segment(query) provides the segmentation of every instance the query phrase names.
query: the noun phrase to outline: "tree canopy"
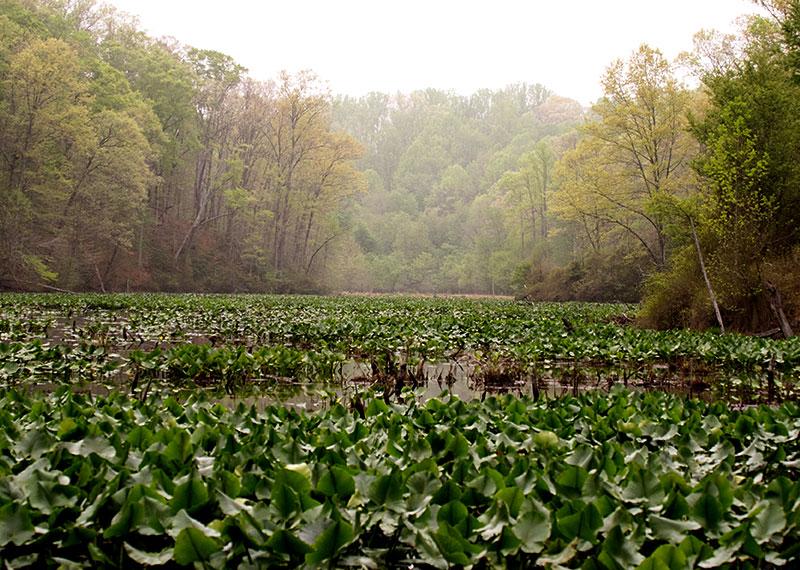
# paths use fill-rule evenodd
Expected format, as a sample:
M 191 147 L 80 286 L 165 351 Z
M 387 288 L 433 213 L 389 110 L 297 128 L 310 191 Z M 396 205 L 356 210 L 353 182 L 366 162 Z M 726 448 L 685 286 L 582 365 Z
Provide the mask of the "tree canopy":
M 536 300 L 641 300 L 643 321 L 656 326 L 689 325 L 793 333 L 800 303 L 798 212 L 800 208 L 800 1 L 759 0 L 770 16 L 749 18 L 739 34 L 698 33 L 695 49 L 673 62 L 648 44 L 609 65 L 602 80 L 603 96 L 588 109 L 533 82 L 463 95 L 437 89 L 349 97 L 332 94 L 310 70 L 259 81 L 227 54 L 147 36 L 128 16 L 90 0 L 5 0 L 0 9 L 0 289 L 256 291 L 351 291 L 514 294 Z M 691 88 L 679 79 L 688 67 L 700 84 Z

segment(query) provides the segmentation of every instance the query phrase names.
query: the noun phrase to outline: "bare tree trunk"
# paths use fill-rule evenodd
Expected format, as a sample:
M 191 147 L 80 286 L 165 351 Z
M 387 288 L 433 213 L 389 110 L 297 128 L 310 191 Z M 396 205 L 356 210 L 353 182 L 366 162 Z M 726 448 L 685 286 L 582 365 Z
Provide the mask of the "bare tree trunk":
M 302 251 L 302 263 L 304 263 L 308 255 L 308 247 L 311 229 L 312 229 L 314 218 L 314 211 L 312 210 L 309 214 L 307 221 L 305 234 L 303 242 Z
M 311 256 L 306 267 L 306 276 L 310 273 L 314 260 L 318 253 L 324 248 L 333 240 L 341 234 L 338 233 L 331 236 L 324 240 L 320 246 L 316 248 L 316 249 Z
M 795 335 L 783 309 L 782 298 L 776 286 L 769 281 L 765 281 L 765 288 L 769 295 L 770 308 L 778 321 L 781 331 L 785 338 L 789 338 Z
M 548 180 L 549 175 L 548 171 L 547 162 L 543 160 L 542 191 L 541 195 L 540 216 L 540 220 L 541 236 L 543 241 L 547 241 L 548 235 L 547 210 L 547 202 Z
M 118 244 L 115 244 L 111 257 L 107 264 L 103 273 L 103 277 L 101 281 L 106 283 L 109 279 L 113 265 L 118 253 L 119 248 Z
M 137 263 L 138 261 L 138 268 L 141 269 L 143 268 L 143 251 L 144 235 L 146 222 L 143 219 L 140 229 L 139 233 L 138 248 Z
M 177 263 L 181 255 L 187 248 L 197 229 L 207 224 L 222 218 L 226 217 L 234 212 L 228 212 L 204 219 L 196 218 L 192 225 L 185 236 L 177 250 L 174 256 L 174 262 Z
M 95 262 L 94 266 L 97 278 L 98 278 L 100 286 L 102 292 L 105 293 L 107 292 L 105 288 L 103 280 L 97 265 Z
M 725 332 L 724 324 L 716 297 L 706 269 L 699 240 L 697 234 L 694 222 L 692 216 L 687 216 L 689 220 L 692 234 L 701 270 L 715 314 L 719 326 L 722 333 Z

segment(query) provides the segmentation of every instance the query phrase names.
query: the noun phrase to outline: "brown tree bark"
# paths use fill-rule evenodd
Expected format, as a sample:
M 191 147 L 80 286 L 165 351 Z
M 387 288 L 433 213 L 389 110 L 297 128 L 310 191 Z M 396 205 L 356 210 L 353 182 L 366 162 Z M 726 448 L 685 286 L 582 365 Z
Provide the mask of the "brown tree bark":
M 794 336 L 794 332 L 784 311 L 781 294 L 775 285 L 769 281 L 765 281 L 764 285 L 769 297 L 769 301 L 770 307 L 779 324 L 782 333 L 785 338 L 789 338 Z

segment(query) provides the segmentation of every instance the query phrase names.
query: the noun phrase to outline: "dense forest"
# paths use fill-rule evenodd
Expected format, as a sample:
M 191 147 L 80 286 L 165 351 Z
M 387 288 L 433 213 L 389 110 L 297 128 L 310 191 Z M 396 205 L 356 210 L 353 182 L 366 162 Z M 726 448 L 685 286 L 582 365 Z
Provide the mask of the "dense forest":
M 574 144 L 577 127 L 585 112 L 577 102 L 554 95 L 541 85 L 517 84 L 500 91 L 481 91 L 467 98 L 435 90 L 392 96 L 374 93 L 360 99 L 338 98 L 334 105 L 334 122 L 362 142 L 366 152 L 358 164 L 368 183 L 368 192 L 351 201 L 348 210 L 354 218 L 352 237 L 357 247 L 346 278 L 350 288 L 361 290 L 398 291 L 509 293 L 523 279 L 518 270 L 533 256 L 541 257 L 550 246 L 551 220 L 548 203 L 555 159 L 563 150 Z
M 643 300 L 643 320 L 654 326 L 691 325 L 792 334 L 800 304 L 800 159 L 800 1 L 764 0 L 769 17 L 748 19 L 737 36 L 700 32 L 693 52 L 671 63 L 654 47 L 644 45 L 628 57 L 610 63 L 603 80 L 604 95 L 590 109 L 532 82 L 464 96 L 438 90 L 346 97 L 333 95 L 310 70 L 258 81 L 228 55 L 147 36 L 130 17 L 91 0 L 0 0 L 0 288 L 8 290 L 187 291 L 343 291 L 514 294 L 533 300 Z
M 126 18 L 92 2 L 39 2 L 5 1 L 0 4 L 0 77 L 0 155 L 2 159 L 2 278 L 4 287 L 115 290 L 244 290 L 300 288 L 323 275 L 327 261 L 325 247 L 344 227 L 341 204 L 350 195 L 362 190 L 363 179 L 352 163 L 363 152 L 354 138 L 331 129 L 330 99 L 311 74 L 284 75 L 269 83 L 252 80 L 241 66 L 224 54 L 172 44 L 147 37 Z

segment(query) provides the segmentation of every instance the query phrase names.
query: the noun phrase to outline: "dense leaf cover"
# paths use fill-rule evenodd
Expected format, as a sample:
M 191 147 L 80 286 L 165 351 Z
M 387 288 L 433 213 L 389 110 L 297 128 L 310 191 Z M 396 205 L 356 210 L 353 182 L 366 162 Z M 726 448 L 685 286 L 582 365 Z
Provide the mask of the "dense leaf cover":
M 154 378 L 175 384 L 210 385 L 235 391 L 257 379 L 284 377 L 306 380 L 337 380 L 343 362 L 351 358 L 367 360 L 388 355 L 408 361 L 440 361 L 468 356 L 480 364 L 502 361 L 514 363 L 534 375 L 557 363 L 568 363 L 574 372 L 589 366 L 611 378 L 650 378 L 656 365 L 661 373 L 677 378 L 709 375 L 727 397 L 754 401 L 770 387 L 770 400 L 797 398 L 796 380 L 800 374 L 800 339 L 777 340 L 707 332 L 645 330 L 619 323 L 621 314 L 634 315 L 633 305 L 593 304 L 519 303 L 514 301 L 434 298 L 151 295 L 7 295 L 0 298 L 0 382 L 9 385 L 28 382 L 80 382 L 116 379 L 135 386 Z
M 734 411 L 721 403 L 709 404 L 656 393 L 636 393 L 620 390 L 538 402 L 507 396 L 468 403 L 446 396 L 419 404 L 408 392 L 405 404 L 386 405 L 381 399 L 368 400 L 363 415 L 334 402 L 324 411 L 307 415 L 276 405 L 260 411 L 242 404 L 233 410 L 201 398 L 132 400 L 120 395 L 94 399 L 65 390 L 49 395 L 27 396 L 13 389 L 2 393 L 0 403 L 0 557 L 10 567 L 125 567 L 199 564 L 219 568 L 316 565 L 383 567 L 396 565 L 493 567 L 533 565 L 572 568 L 675 568 L 796 564 L 800 558 L 800 410 L 793 404 Z

